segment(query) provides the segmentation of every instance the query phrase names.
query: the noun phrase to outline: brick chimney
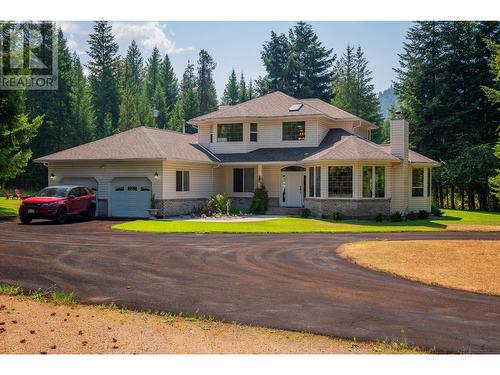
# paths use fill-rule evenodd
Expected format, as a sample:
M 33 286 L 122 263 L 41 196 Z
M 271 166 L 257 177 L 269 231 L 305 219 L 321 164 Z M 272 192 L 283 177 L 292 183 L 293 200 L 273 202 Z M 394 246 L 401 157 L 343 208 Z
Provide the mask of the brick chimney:
M 403 118 L 400 111 L 397 111 L 395 119 L 390 121 L 390 150 L 393 155 L 405 161 L 409 160 L 408 159 L 409 137 L 409 125 L 407 121 Z

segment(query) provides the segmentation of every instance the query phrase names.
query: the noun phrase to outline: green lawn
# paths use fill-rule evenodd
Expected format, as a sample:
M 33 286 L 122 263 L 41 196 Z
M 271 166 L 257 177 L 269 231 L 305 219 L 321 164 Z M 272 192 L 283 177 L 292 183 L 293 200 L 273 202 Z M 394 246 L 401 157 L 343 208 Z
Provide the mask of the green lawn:
M 3 216 L 8 216 L 17 215 L 19 206 L 21 202 L 19 199 L 13 200 L 9 199 L 9 200 L 5 199 L 5 197 L 0 197 L 0 217 Z
M 450 210 L 444 210 L 445 214 L 442 218 L 429 220 L 420 220 L 401 222 L 349 221 L 332 221 L 316 219 L 306 219 L 289 217 L 257 222 L 232 222 L 227 223 L 221 222 L 168 221 L 139 220 L 113 225 L 114 229 L 145 232 L 201 233 L 215 232 L 220 233 L 312 233 L 357 232 L 422 232 L 456 230 L 500 230 L 500 213 L 494 213 L 458 211 Z M 481 228 L 477 226 L 498 225 L 498 228 Z

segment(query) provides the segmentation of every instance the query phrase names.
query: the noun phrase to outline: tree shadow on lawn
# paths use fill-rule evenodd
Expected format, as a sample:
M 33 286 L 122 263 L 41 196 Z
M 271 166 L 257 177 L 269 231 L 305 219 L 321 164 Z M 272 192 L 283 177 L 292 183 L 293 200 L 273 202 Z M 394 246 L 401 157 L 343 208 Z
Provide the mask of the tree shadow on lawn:
M 325 219 L 321 219 L 324 221 L 335 224 L 346 224 L 359 226 L 380 227 L 427 227 L 435 229 L 446 229 L 449 223 L 441 223 L 438 221 L 460 221 L 464 218 L 449 216 L 436 218 L 421 220 L 409 220 L 397 222 L 388 221 L 384 221 L 380 222 L 371 220 L 346 220 L 336 221 Z

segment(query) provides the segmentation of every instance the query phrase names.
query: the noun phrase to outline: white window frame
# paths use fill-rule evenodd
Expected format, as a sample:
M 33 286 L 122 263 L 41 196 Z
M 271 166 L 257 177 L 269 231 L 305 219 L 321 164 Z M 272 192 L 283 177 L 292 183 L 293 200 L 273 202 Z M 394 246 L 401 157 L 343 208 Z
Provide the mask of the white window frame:
M 361 198 L 364 199 L 385 199 L 387 194 L 386 193 L 387 168 L 383 165 L 364 165 L 362 166 L 361 167 Z M 384 195 L 381 197 L 376 197 L 376 172 L 375 172 L 377 167 L 382 168 L 384 168 Z M 365 197 L 363 193 L 364 193 L 364 176 L 363 172 L 364 168 L 372 168 L 371 195 L 370 197 Z
M 175 179 L 176 177 L 175 186 L 176 192 L 181 193 L 185 192 L 189 192 L 190 190 L 191 179 L 190 172 L 189 170 L 176 170 Z M 178 190 L 177 187 L 177 177 L 179 171 L 181 174 L 181 190 Z M 186 180 L 185 175 L 187 175 L 188 185 L 186 190 L 185 181 Z

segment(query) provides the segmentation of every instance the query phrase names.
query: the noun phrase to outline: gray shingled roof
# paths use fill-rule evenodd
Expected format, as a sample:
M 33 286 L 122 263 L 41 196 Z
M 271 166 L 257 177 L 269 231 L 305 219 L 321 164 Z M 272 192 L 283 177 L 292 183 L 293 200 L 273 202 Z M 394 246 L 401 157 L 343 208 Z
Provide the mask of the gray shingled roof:
M 84 160 L 132 160 L 141 159 L 180 160 L 202 162 L 211 162 L 217 160 L 197 144 L 197 135 L 189 135 L 176 132 L 153 128 L 143 127 L 138 127 L 96 141 L 85 144 L 36 159 L 37 162 Z
M 329 131 L 321 143 L 319 147 L 279 148 L 263 148 L 247 153 L 223 154 L 215 154 L 224 163 L 270 162 L 307 162 L 333 160 L 348 160 L 399 161 L 398 158 L 385 151 L 378 145 L 346 131 L 347 130 L 335 128 Z
M 411 163 L 417 163 L 434 164 L 438 164 L 440 163 L 436 161 L 416 152 L 417 151 L 409 150 L 408 157 L 408 161 Z M 381 149 L 388 153 L 390 153 L 390 144 L 381 144 L 383 145 L 379 145 Z
M 194 124 L 210 120 L 226 120 L 234 118 L 262 118 L 285 117 L 322 116 L 328 117 L 334 119 L 356 119 L 368 124 L 375 128 L 376 126 L 354 115 L 340 109 L 319 99 L 297 99 L 282 92 L 278 91 L 232 106 L 222 106 L 216 111 L 189 120 L 188 123 Z M 298 103 L 304 104 L 298 111 L 289 111 L 290 105 Z

